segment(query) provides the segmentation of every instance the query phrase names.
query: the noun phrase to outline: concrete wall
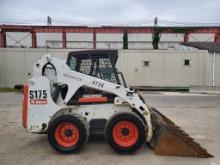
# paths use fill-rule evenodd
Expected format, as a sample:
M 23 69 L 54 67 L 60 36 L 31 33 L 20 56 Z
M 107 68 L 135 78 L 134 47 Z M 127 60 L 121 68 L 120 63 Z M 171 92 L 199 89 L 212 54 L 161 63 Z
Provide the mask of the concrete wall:
M 213 55 L 208 54 L 207 51 L 195 50 L 191 51 L 165 50 L 119 50 L 119 57 L 118 61 L 117 66 L 124 74 L 126 80 L 129 85 L 138 86 L 169 86 L 174 87 L 176 86 L 181 87 L 195 85 L 201 85 L 199 86 L 208 85 L 212 85 L 212 63 Z M 12 87 L 16 84 L 23 84 L 28 78 L 28 73 L 32 72 L 32 65 L 38 58 L 47 53 L 65 60 L 69 51 L 73 51 L 73 49 L 46 49 L 40 48 L 36 49 L 6 48 L 2 48 L 0 51 L 0 87 Z M 220 54 L 216 54 L 215 77 L 215 84 L 220 86 Z M 184 60 L 189 58 L 190 62 L 190 66 L 184 66 Z M 147 62 L 149 65 L 147 66 Z
M 151 50 L 123 50 L 119 51 L 119 55 L 118 68 L 124 72 L 124 75 L 129 85 L 138 86 L 168 86 L 172 87 L 176 86 L 183 87 L 187 87 L 193 85 L 206 85 L 210 84 L 212 79 L 209 74 L 210 74 L 210 65 L 207 64 L 207 60 L 210 55 L 205 51 L 198 50 L 194 51 L 189 51 L 167 50 L 157 50 L 159 51 Z M 185 67 L 184 60 L 190 60 L 190 65 Z M 149 65 L 148 66 L 144 65 L 145 61 L 148 61 Z M 220 60 L 216 63 L 220 64 Z
M 46 53 L 48 53 L 54 56 L 58 57 L 65 60 L 67 55 L 70 50 L 58 49 L 31 49 L 11 48 L 3 48 L 1 49 L 0 50 L 0 87 L 12 87 L 16 84 L 23 84 L 27 81 L 28 77 L 28 73 L 32 73 L 32 67 L 35 61 L 40 57 Z

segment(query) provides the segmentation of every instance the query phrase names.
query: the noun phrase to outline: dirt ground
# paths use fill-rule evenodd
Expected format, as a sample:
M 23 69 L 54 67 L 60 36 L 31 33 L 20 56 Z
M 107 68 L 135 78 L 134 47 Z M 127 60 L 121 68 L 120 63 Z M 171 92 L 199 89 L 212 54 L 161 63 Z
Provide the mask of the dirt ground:
M 145 92 L 143 95 L 147 102 L 155 107 L 165 114 L 174 121 L 199 142 L 203 147 L 208 149 L 208 151 L 216 157 L 207 159 L 201 158 L 190 158 L 178 157 L 156 156 L 146 145 L 133 154 L 129 155 L 121 155 L 114 152 L 105 142 L 105 138 L 92 138 L 84 149 L 80 152 L 76 154 L 63 155 L 56 152 L 48 145 L 47 135 L 41 135 L 28 133 L 22 128 L 21 121 L 21 110 L 22 94 L 18 93 L 0 93 L 0 165 L 5 165 L 12 164 L 21 165 L 28 164 L 35 165 L 43 164 L 47 165 L 60 164 L 75 164 L 82 165 L 86 164 L 93 165 L 104 165 L 119 164 L 148 165 L 146 164 L 157 165 L 161 164 L 172 165 L 194 164 L 199 165 L 220 165 L 220 96 L 206 95 L 198 95 L 175 93 L 153 93 Z

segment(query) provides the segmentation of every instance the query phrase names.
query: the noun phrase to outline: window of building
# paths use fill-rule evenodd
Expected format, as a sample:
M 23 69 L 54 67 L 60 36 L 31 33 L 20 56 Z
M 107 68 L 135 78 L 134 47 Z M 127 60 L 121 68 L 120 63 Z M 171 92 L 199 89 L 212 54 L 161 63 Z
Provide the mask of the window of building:
M 190 59 L 184 59 L 184 66 L 190 66 Z
M 150 65 L 150 61 L 144 61 L 144 66 L 149 66 Z

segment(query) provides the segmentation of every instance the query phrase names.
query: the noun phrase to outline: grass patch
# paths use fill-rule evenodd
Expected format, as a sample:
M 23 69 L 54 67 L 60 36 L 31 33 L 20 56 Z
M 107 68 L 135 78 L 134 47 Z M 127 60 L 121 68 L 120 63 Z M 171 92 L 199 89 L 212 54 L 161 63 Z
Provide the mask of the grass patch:
M 5 87 L 4 88 L 0 88 L 0 93 L 9 92 L 23 92 L 23 89 L 17 89 Z

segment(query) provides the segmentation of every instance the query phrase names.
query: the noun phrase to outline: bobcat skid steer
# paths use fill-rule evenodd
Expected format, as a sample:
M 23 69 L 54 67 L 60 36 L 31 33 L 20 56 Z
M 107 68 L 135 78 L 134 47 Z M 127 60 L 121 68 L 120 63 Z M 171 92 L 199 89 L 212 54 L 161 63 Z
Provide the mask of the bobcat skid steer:
M 115 66 L 118 57 L 116 50 L 92 50 L 88 51 L 70 52 L 66 61 L 46 55 L 42 56 L 33 66 L 33 72 L 28 82 L 24 86 L 23 115 L 23 126 L 28 132 L 37 133 L 47 133 L 50 145 L 57 151 L 63 153 L 71 153 L 80 150 L 87 142 L 90 134 L 104 134 L 109 145 L 117 152 L 128 153 L 136 151 L 145 142 L 159 155 L 173 155 L 180 156 L 201 157 L 206 158 L 212 156 L 188 135 L 165 116 L 155 109 L 148 106 L 144 101 L 141 95 L 132 89 L 126 86 L 122 73 L 118 72 Z

